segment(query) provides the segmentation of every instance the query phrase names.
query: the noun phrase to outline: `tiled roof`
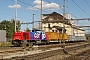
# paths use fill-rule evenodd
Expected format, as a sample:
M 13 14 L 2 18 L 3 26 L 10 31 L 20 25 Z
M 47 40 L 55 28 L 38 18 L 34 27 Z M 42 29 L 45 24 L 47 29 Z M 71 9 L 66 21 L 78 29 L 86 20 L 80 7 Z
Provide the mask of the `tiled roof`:
M 43 14 L 43 16 L 47 16 L 46 15 L 48 16 L 42 20 L 47 21 L 53 20 L 52 21 L 52 22 L 55 21 L 55 23 L 58 19 L 59 22 L 61 19 L 61 22 L 64 22 L 66 24 L 70 24 L 71 25 L 70 21 L 69 20 L 65 18 L 60 14 L 56 12 L 54 12 L 50 14 Z M 62 19 L 64 18 L 65 20 Z

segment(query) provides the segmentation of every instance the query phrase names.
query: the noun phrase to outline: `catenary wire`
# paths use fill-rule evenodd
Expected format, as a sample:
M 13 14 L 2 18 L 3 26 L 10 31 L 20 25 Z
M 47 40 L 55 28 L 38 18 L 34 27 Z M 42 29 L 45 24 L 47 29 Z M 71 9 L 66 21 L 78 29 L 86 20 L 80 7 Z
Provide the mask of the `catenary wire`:
M 90 17 L 90 15 L 83 9 L 73 0 L 71 1 L 82 10 L 86 15 Z

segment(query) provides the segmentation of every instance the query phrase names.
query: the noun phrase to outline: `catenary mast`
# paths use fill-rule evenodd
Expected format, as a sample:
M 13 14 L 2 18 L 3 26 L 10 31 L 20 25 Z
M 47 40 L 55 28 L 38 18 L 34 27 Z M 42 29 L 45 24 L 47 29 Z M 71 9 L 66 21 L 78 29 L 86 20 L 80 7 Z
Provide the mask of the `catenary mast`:
M 41 4 L 40 13 L 40 20 L 39 25 L 39 29 L 42 30 L 42 0 L 41 0 Z
M 17 0 L 15 0 L 15 33 L 16 31 L 16 26 L 17 14 Z

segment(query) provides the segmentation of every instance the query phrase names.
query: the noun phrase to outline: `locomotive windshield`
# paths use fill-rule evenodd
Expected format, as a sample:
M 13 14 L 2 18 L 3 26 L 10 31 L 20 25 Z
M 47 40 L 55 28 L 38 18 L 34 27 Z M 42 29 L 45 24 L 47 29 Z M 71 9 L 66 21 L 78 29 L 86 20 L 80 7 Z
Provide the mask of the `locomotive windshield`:
M 32 30 L 32 32 L 36 32 L 35 31 L 39 33 L 45 32 L 42 30 Z

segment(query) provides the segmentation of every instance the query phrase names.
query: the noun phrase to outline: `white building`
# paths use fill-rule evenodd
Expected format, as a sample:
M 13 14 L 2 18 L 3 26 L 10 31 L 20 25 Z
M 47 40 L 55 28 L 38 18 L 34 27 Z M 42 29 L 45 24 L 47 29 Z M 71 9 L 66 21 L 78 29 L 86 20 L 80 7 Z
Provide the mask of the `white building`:
M 85 31 L 76 27 L 75 28 L 75 23 L 73 26 L 73 24 L 69 19 L 72 19 L 71 18 L 71 14 L 70 17 L 68 13 L 68 19 L 65 18 L 64 19 L 66 20 L 63 20 L 63 17 L 62 15 L 56 12 L 54 12 L 50 14 L 42 14 L 43 21 L 42 24 L 42 30 L 47 31 L 45 32 L 50 32 L 55 31 L 53 32 L 59 31 L 56 29 L 60 29 L 58 30 L 62 31 L 63 26 L 65 31 L 66 29 L 66 33 L 69 35 L 81 36 L 85 36 Z M 66 17 L 67 17 L 67 16 L 66 15 Z

